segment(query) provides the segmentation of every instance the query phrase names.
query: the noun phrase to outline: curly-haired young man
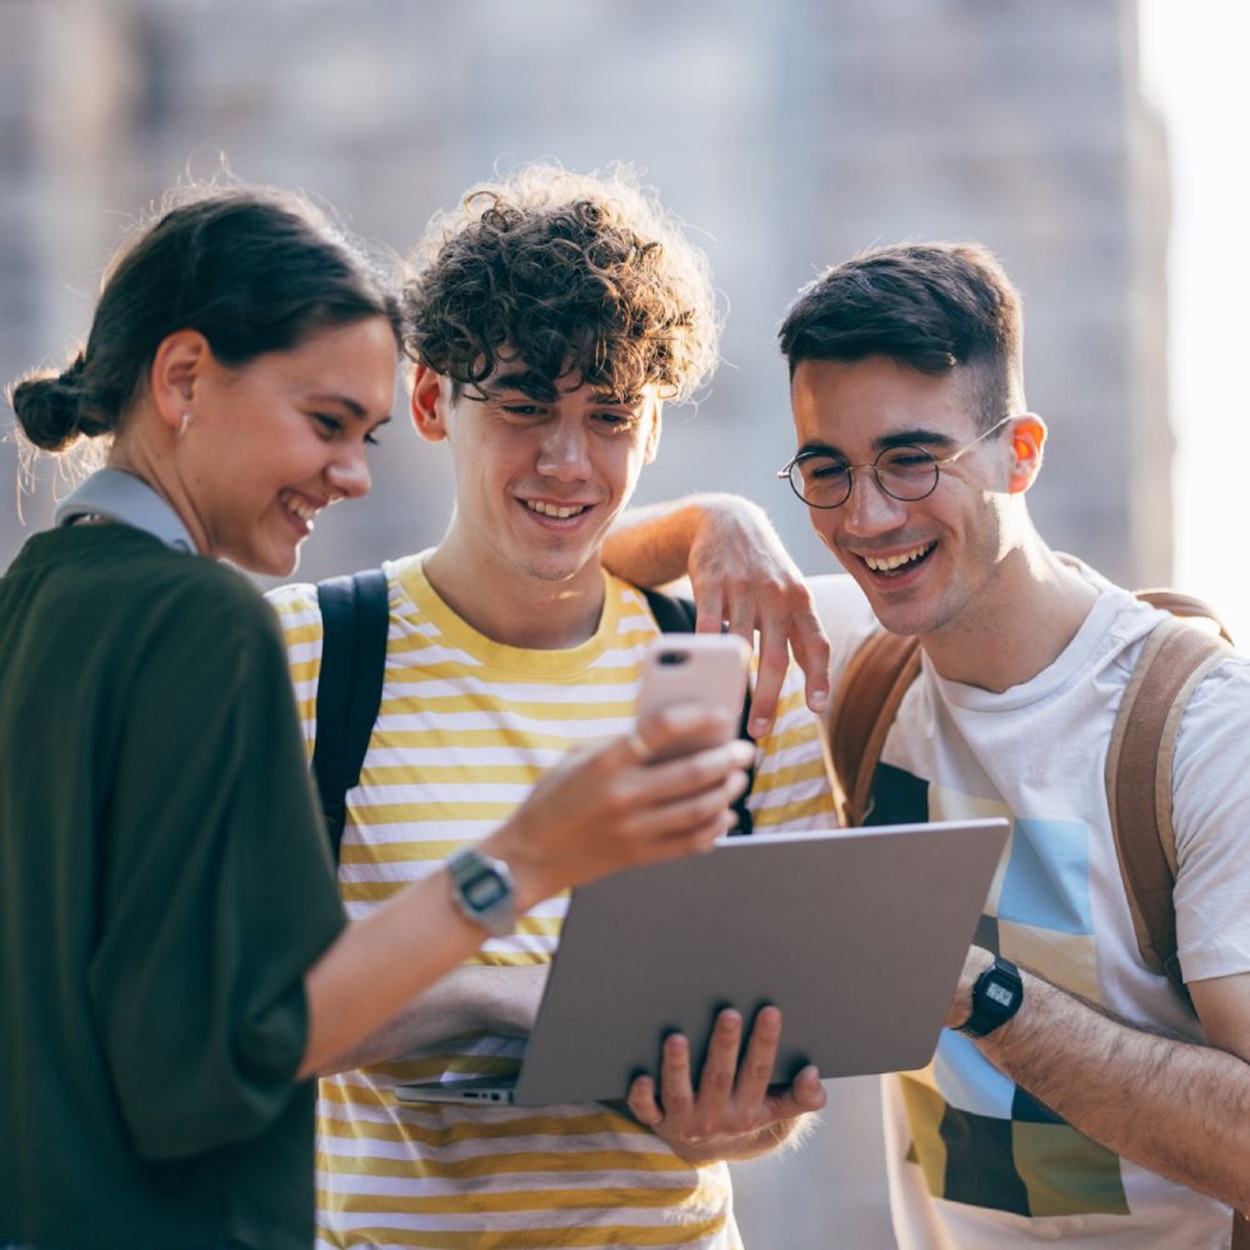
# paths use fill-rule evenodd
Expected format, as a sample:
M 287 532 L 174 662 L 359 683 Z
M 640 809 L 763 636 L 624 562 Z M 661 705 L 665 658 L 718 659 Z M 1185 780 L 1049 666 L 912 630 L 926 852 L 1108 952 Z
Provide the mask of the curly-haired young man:
M 690 397 L 716 363 L 717 323 L 706 262 L 653 200 L 624 172 L 588 177 L 534 165 L 502 183 L 474 188 L 457 210 L 434 219 L 414 255 L 405 294 L 406 346 L 413 359 L 412 414 L 421 437 L 447 446 L 455 483 L 455 510 L 446 534 L 435 549 L 386 564 L 391 612 L 384 698 L 359 789 L 351 795 L 340 876 L 349 912 L 361 914 L 493 827 L 568 749 L 628 724 L 644 646 L 659 632 L 641 593 L 602 566 L 604 538 L 658 448 L 663 403 Z M 738 1246 L 725 1159 L 759 1154 L 784 1139 L 797 1116 L 824 1103 L 817 1075 L 809 1068 L 784 1095 L 769 1095 L 766 1082 L 780 1021 L 770 1008 L 757 1017 L 745 1064 L 736 1071 L 744 1024 L 736 1012 L 723 1013 L 706 1060 L 702 1088 L 692 1091 L 685 1039 L 666 1041 L 660 1088 L 644 1077 L 630 1090 L 628 1109 L 600 1104 L 533 1109 L 464 1104 L 396 1102 L 395 1083 L 515 1068 L 543 976 L 557 944 L 564 901 L 540 908 L 350 1057 L 322 1083 L 318 1161 L 322 1245 L 445 1246 Z M 796 676 L 786 681 L 773 731 L 762 738 L 751 808 L 760 831 L 828 824 L 831 811 L 816 732 Z M 309 718 L 314 705 L 321 625 L 311 587 L 294 587 L 277 596 L 291 640 L 295 675 Z

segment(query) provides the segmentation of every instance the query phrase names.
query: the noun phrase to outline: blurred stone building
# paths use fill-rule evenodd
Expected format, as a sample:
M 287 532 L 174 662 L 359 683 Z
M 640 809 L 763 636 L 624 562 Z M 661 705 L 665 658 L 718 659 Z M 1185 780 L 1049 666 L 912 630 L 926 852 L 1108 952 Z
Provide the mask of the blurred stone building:
M 806 570 L 830 567 L 799 506 L 773 474 L 793 447 L 774 326 L 795 290 L 827 264 L 880 241 L 980 238 L 996 250 L 1026 295 L 1029 402 L 1051 425 L 1047 469 L 1031 499 L 1043 532 L 1129 585 L 1166 581 L 1171 561 L 1164 271 L 1169 196 L 1162 128 L 1138 90 L 1135 0 L 895 0 L 886 6 L 847 0 L 640 0 L 612 5 L 571 0 L 0 0 L 0 378 L 39 363 L 60 363 L 85 330 L 103 262 L 136 212 L 185 172 L 211 174 L 222 152 L 241 177 L 304 186 L 331 201 L 354 228 L 402 252 L 434 209 L 451 205 L 471 182 L 542 155 L 579 169 L 630 160 L 695 231 L 711 256 L 728 317 L 720 372 L 698 409 L 669 411 L 660 462 L 644 476 L 644 500 L 705 488 L 741 491 L 765 504 Z M 891 1245 L 881 1201 L 879 1142 L 871 1082 L 839 1082 L 825 1130 L 799 1154 L 738 1168 L 743 1226 L 752 1247 L 823 1247 L 836 1226 L 843 1245 L 869 1250 Z M 385 433 L 372 501 L 327 515 L 302 564 L 312 578 L 435 542 L 448 516 L 448 487 L 440 456 L 397 423 Z M 16 485 L 0 492 L 0 561 L 7 563 L 30 528 L 46 522 L 55 486 L 46 468 L 19 521 Z M 15 483 L 16 453 L 0 443 L 0 481 Z

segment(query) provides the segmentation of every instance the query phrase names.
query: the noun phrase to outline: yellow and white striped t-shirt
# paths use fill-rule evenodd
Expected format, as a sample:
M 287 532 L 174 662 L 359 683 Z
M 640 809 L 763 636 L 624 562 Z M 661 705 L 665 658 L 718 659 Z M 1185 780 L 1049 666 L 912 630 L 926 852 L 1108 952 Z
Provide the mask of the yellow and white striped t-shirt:
M 391 1090 L 397 1082 L 462 1074 L 516 1071 L 521 1042 L 482 1035 L 455 1038 L 418 1056 L 324 1079 L 319 1086 L 318 1157 L 319 1246 L 488 1247 L 678 1246 L 722 1250 L 739 1245 L 726 1166 L 694 1167 L 679 1158 L 650 1130 L 603 1104 L 534 1108 L 397 1103 Z M 388 564 L 390 623 L 382 704 L 358 787 L 349 794 L 339 876 L 347 910 L 355 918 L 439 866 L 457 847 L 487 835 L 522 802 L 545 771 L 579 745 L 629 731 L 644 646 L 659 632 L 639 591 L 609 576 L 600 628 L 585 644 L 565 651 L 522 650 L 491 642 L 459 619 L 425 581 L 419 556 Z M 763 740 L 750 804 L 757 831 L 828 826 L 832 816 L 815 723 L 803 704 L 801 685 L 792 673 L 772 735 Z M 309 753 L 312 749 L 322 633 L 314 587 L 286 586 L 270 596 L 283 621 Z M 506 967 L 549 962 L 554 952 L 567 899 L 559 896 L 536 907 L 509 938 L 489 940 L 474 961 Z

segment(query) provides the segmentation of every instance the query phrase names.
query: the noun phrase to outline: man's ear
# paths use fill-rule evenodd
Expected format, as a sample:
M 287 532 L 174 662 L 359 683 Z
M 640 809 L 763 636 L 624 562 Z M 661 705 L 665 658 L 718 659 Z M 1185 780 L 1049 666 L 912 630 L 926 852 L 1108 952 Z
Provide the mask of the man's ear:
M 1027 413 L 1015 419 L 1010 431 L 1013 460 L 1009 488 L 1009 493 L 1018 494 L 1029 490 L 1042 467 L 1044 446 L 1047 436 L 1047 428 L 1043 420 L 1034 414 Z
M 184 328 L 169 335 L 157 346 L 148 375 L 151 397 L 160 419 L 175 433 L 185 426 L 185 414 L 193 413 L 198 390 L 202 388 L 206 371 L 216 363 L 210 345 L 201 332 Z
M 424 364 L 417 364 L 412 381 L 410 406 L 413 421 L 419 435 L 427 441 L 437 442 L 447 438 L 446 411 L 452 381 Z
M 647 434 L 644 450 L 644 464 L 649 465 L 656 459 L 662 431 L 662 413 L 663 403 L 657 396 L 652 403 L 650 418 L 650 427 Z

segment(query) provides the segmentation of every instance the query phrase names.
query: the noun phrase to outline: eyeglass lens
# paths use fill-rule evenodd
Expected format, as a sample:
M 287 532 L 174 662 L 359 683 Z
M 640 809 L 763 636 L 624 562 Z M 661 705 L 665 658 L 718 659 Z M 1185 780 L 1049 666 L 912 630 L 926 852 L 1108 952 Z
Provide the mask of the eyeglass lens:
M 939 470 L 935 457 L 921 448 L 903 446 L 883 450 L 871 466 L 881 490 L 900 501 L 914 501 L 925 497 L 936 488 Z M 793 489 L 806 503 L 816 507 L 837 507 L 849 499 L 854 469 L 838 458 L 821 452 L 799 457 L 791 467 L 789 476 Z

